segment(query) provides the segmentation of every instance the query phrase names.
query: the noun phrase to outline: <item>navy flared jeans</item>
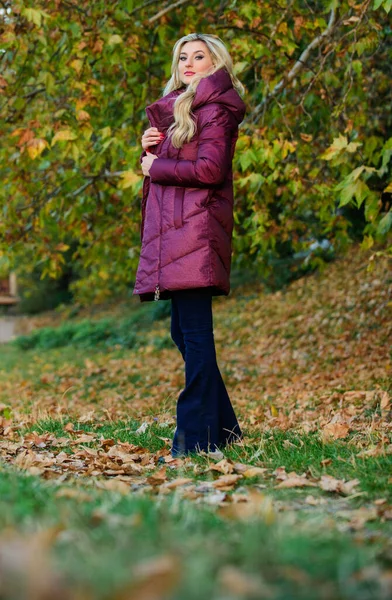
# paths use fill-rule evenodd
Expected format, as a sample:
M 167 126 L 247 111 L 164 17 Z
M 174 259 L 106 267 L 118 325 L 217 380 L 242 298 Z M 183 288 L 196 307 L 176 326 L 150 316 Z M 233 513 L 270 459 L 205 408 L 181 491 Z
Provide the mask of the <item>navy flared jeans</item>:
M 238 423 L 217 363 L 213 331 L 212 296 L 210 288 L 199 288 L 197 289 L 181 290 L 172 292 L 171 309 L 171 337 L 180 351 L 185 362 L 185 387 L 179 395 L 177 406 L 177 427 L 173 438 L 172 455 L 174 456 L 194 451 L 213 451 L 241 438 L 242 434 Z

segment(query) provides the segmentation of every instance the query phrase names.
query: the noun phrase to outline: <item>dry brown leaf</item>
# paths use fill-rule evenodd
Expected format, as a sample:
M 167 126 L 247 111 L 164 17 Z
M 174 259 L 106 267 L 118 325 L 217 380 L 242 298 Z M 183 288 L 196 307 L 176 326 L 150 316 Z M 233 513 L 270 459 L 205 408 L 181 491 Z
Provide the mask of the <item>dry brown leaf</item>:
M 233 466 L 235 472 L 241 474 L 250 469 L 253 468 L 253 465 L 240 463 L 234 463 Z
M 391 400 L 389 395 L 386 391 L 382 391 L 380 395 L 380 407 L 382 412 L 386 412 L 390 410 L 391 408 Z
M 275 475 L 276 479 L 280 480 L 284 480 L 287 479 L 288 475 L 284 466 L 283 467 L 279 467 L 274 470 L 272 474 Z
M 214 488 L 230 488 L 234 486 L 241 478 L 242 480 L 242 475 L 236 474 L 230 474 L 228 475 L 223 475 L 221 476 L 211 484 Z
M 310 505 L 315 506 L 322 504 L 325 504 L 326 502 L 325 498 L 317 498 L 312 495 L 309 495 L 305 497 L 304 502 Z
M 339 480 L 331 476 L 327 475 L 322 475 L 318 484 L 318 486 L 325 491 L 336 492 L 345 495 L 350 495 L 354 490 L 354 488 L 361 482 L 357 479 L 351 480 L 346 482 L 343 480 Z
M 214 493 L 201 496 L 203 503 L 216 506 L 223 506 L 228 497 L 226 493 L 220 490 L 215 490 Z
M 173 480 L 165 482 L 161 487 L 167 488 L 168 489 L 172 489 L 193 483 L 193 480 L 190 478 L 178 478 Z
M 133 569 L 135 581 L 115 593 L 111 593 L 107 600 L 164 600 L 172 593 L 177 586 L 181 578 L 181 565 L 177 558 L 172 556 L 163 556 L 158 558 L 152 559 L 139 564 Z
M 76 488 L 60 488 L 55 495 L 58 498 L 70 498 L 79 500 L 82 502 L 88 502 L 92 500 L 92 496 L 84 491 Z
M 309 486 L 317 487 L 317 484 L 308 480 L 305 475 L 288 474 L 288 477 L 275 486 L 275 488 L 289 488 Z
M 230 474 L 234 471 L 234 466 L 232 462 L 227 460 L 228 459 L 223 459 L 216 463 L 211 465 L 208 470 L 211 471 L 217 471 L 222 473 L 226 475 L 226 474 Z
M 351 518 L 349 524 L 350 527 L 356 530 L 363 528 L 368 521 L 375 521 L 378 517 L 378 512 L 376 507 L 372 507 L 368 508 L 364 506 L 356 510 L 351 511 Z
M 230 596 L 246 597 L 253 598 L 264 598 L 266 599 L 275 597 L 275 592 L 273 588 L 265 583 L 260 576 L 253 574 L 246 573 L 236 567 L 227 565 L 220 569 L 217 576 L 218 582 L 223 591 Z
M 249 490 L 247 501 L 236 502 L 220 507 L 218 511 L 218 514 L 223 517 L 236 520 L 242 520 L 246 521 L 254 519 L 260 519 L 264 521 L 268 524 L 275 522 L 277 513 L 274 506 L 273 500 L 274 499 L 254 489 Z
M 332 439 L 344 439 L 348 434 L 350 430 L 349 426 L 344 423 L 335 422 L 335 423 L 330 422 L 322 428 L 322 437 L 324 441 Z
M 120 479 L 114 478 L 113 479 L 103 480 L 96 481 L 96 486 L 102 489 L 105 489 L 113 492 L 117 492 L 123 495 L 128 495 L 130 492 L 130 486 L 126 483 Z
M 1 596 L 5 598 L 27 598 L 35 600 L 47 600 L 51 599 L 62 600 L 72 600 L 73 596 L 70 589 L 66 587 L 65 580 L 54 568 L 50 558 L 50 551 L 58 535 L 61 531 L 61 527 L 54 527 L 29 536 L 25 536 L 9 531 L 0 539 L 0 568 Z
M 89 443 L 97 440 L 95 435 L 87 434 L 80 434 L 82 435 L 78 435 L 78 437 L 70 443 L 73 445 L 85 443 Z
M 154 473 L 147 478 L 147 482 L 151 485 L 155 486 L 156 485 L 161 485 L 161 484 L 166 482 L 167 480 L 167 473 L 165 465 L 164 467 Z
M 265 472 L 269 469 L 266 468 L 256 467 L 251 467 L 247 469 L 241 474 L 246 478 L 248 478 L 264 476 Z

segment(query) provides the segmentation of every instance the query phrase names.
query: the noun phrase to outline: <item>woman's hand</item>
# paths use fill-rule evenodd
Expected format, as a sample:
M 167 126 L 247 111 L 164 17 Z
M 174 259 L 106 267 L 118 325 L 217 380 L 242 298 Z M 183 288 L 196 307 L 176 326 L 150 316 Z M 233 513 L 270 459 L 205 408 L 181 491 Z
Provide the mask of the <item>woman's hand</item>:
M 154 127 L 149 127 L 144 133 L 141 139 L 143 150 L 147 151 L 149 147 L 156 145 L 163 140 L 164 136 L 165 137 L 163 133 L 160 133 L 158 129 Z
M 145 176 L 149 176 L 149 174 L 150 168 L 154 160 L 158 158 L 157 156 L 150 153 L 149 153 L 144 157 L 143 158 L 141 163 L 142 169 L 142 171 Z

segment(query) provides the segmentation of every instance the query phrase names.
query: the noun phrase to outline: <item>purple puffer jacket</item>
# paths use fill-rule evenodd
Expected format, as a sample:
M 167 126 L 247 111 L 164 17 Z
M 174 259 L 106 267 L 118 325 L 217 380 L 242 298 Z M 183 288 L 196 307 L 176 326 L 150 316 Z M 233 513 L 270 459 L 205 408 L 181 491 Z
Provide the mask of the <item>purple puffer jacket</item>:
M 139 294 L 141 301 L 170 298 L 172 290 L 206 287 L 211 287 L 213 295 L 227 295 L 230 290 L 231 245 L 233 225 L 233 197 L 232 160 L 238 135 L 238 126 L 245 114 L 245 105 L 232 84 L 231 78 L 225 69 L 221 69 L 199 82 L 191 109 L 196 118 L 197 132 L 190 142 L 183 145 L 181 149 L 174 148 L 167 136 L 152 150 L 159 158 L 152 163 L 149 177 L 145 177 L 143 187 L 141 238 L 142 242 L 139 262 L 133 294 Z M 176 97 L 183 92 L 183 88 L 167 94 L 146 108 L 147 115 L 152 126 L 165 133 L 173 121 L 173 104 Z

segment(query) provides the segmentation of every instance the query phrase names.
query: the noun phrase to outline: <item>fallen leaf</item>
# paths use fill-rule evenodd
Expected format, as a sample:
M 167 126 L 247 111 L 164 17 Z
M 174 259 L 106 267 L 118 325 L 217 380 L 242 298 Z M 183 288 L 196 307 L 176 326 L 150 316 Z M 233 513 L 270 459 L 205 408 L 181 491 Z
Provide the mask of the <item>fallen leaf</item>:
M 380 407 L 382 412 L 386 412 L 390 410 L 391 406 L 391 400 L 389 395 L 386 391 L 382 391 L 380 395 Z
M 231 474 L 227 475 L 223 475 L 221 476 L 216 480 L 212 483 L 212 486 L 216 488 L 226 488 L 226 487 L 230 488 L 234 486 L 242 477 L 241 475 L 237 474 Z
M 233 472 L 234 468 L 233 464 L 229 461 L 226 459 L 224 459 L 210 466 L 208 470 L 211 471 L 216 471 L 220 472 L 224 474 L 230 474 Z
M 193 483 L 193 480 L 189 478 L 178 478 L 170 481 L 166 481 L 162 486 L 168 489 L 172 489 Z
M 350 495 L 354 489 L 360 482 L 358 479 L 351 480 L 346 482 L 343 480 L 339 480 L 331 476 L 327 475 L 322 475 L 318 484 L 319 487 L 325 491 L 336 492 L 345 495 Z
M 160 485 L 165 482 L 167 481 L 167 474 L 166 467 L 164 466 L 158 471 L 157 471 L 151 475 L 147 478 L 147 482 L 151 485 L 155 486 L 156 485 Z
M 223 504 L 227 498 L 227 494 L 224 492 L 220 490 L 216 490 L 211 494 L 207 494 L 202 497 L 203 501 L 203 503 L 210 505 L 214 505 L 214 506 Z
M 263 476 L 268 469 L 267 468 L 255 467 L 251 467 L 247 469 L 241 474 L 246 478 L 249 478 Z
M 75 488 L 60 488 L 55 495 L 58 498 L 70 498 L 79 500 L 82 502 L 88 502 L 92 500 L 92 496 L 82 490 Z
M 137 565 L 133 570 L 135 581 L 116 592 L 110 594 L 110 600 L 163 600 L 171 594 L 177 586 L 181 578 L 181 566 L 177 558 L 172 556 L 163 556 L 157 558 L 151 559 Z
M 312 482 L 307 479 L 305 475 L 288 474 L 288 477 L 275 486 L 275 488 L 289 488 L 309 486 L 317 487 L 317 483 Z
M 146 422 L 144 422 L 134 433 L 138 435 L 142 434 L 146 432 L 149 426 L 150 425 Z
M 126 483 L 116 478 L 112 478 L 112 479 L 96 481 L 96 486 L 102 489 L 105 489 L 113 492 L 117 492 L 123 495 L 128 495 L 130 492 L 130 486 Z
M 272 497 L 259 492 L 258 490 L 250 489 L 247 496 L 247 501 L 236 502 L 219 508 L 218 514 L 223 517 L 236 520 L 242 520 L 246 521 L 256 519 L 262 519 L 265 523 L 270 524 L 276 521 L 277 513 L 275 509 Z
M 246 573 L 234 566 L 227 565 L 221 568 L 218 573 L 217 578 L 218 582 L 224 593 L 228 594 L 230 596 L 240 597 L 244 596 L 254 598 L 264 598 L 266 599 L 275 597 L 275 592 L 273 588 L 265 583 L 260 576 L 254 574 Z
M 356 510 L 351 511 L 351 517 L 350 521 L 348 525 L 353 529 L 357 530 L 363 528 L 368 521 L 375 521 L 378 517 L 377 507 L 372 507 L 368 508 L 364 506 Z
M 344 423 L 338 423 L 340 422 L 333 423 L 331 422 L 324 426 L 322 430 L 322 438 L 325 442 L 331 439 L 344 439 L 348 434 L 350 429 L 348 425 Z

